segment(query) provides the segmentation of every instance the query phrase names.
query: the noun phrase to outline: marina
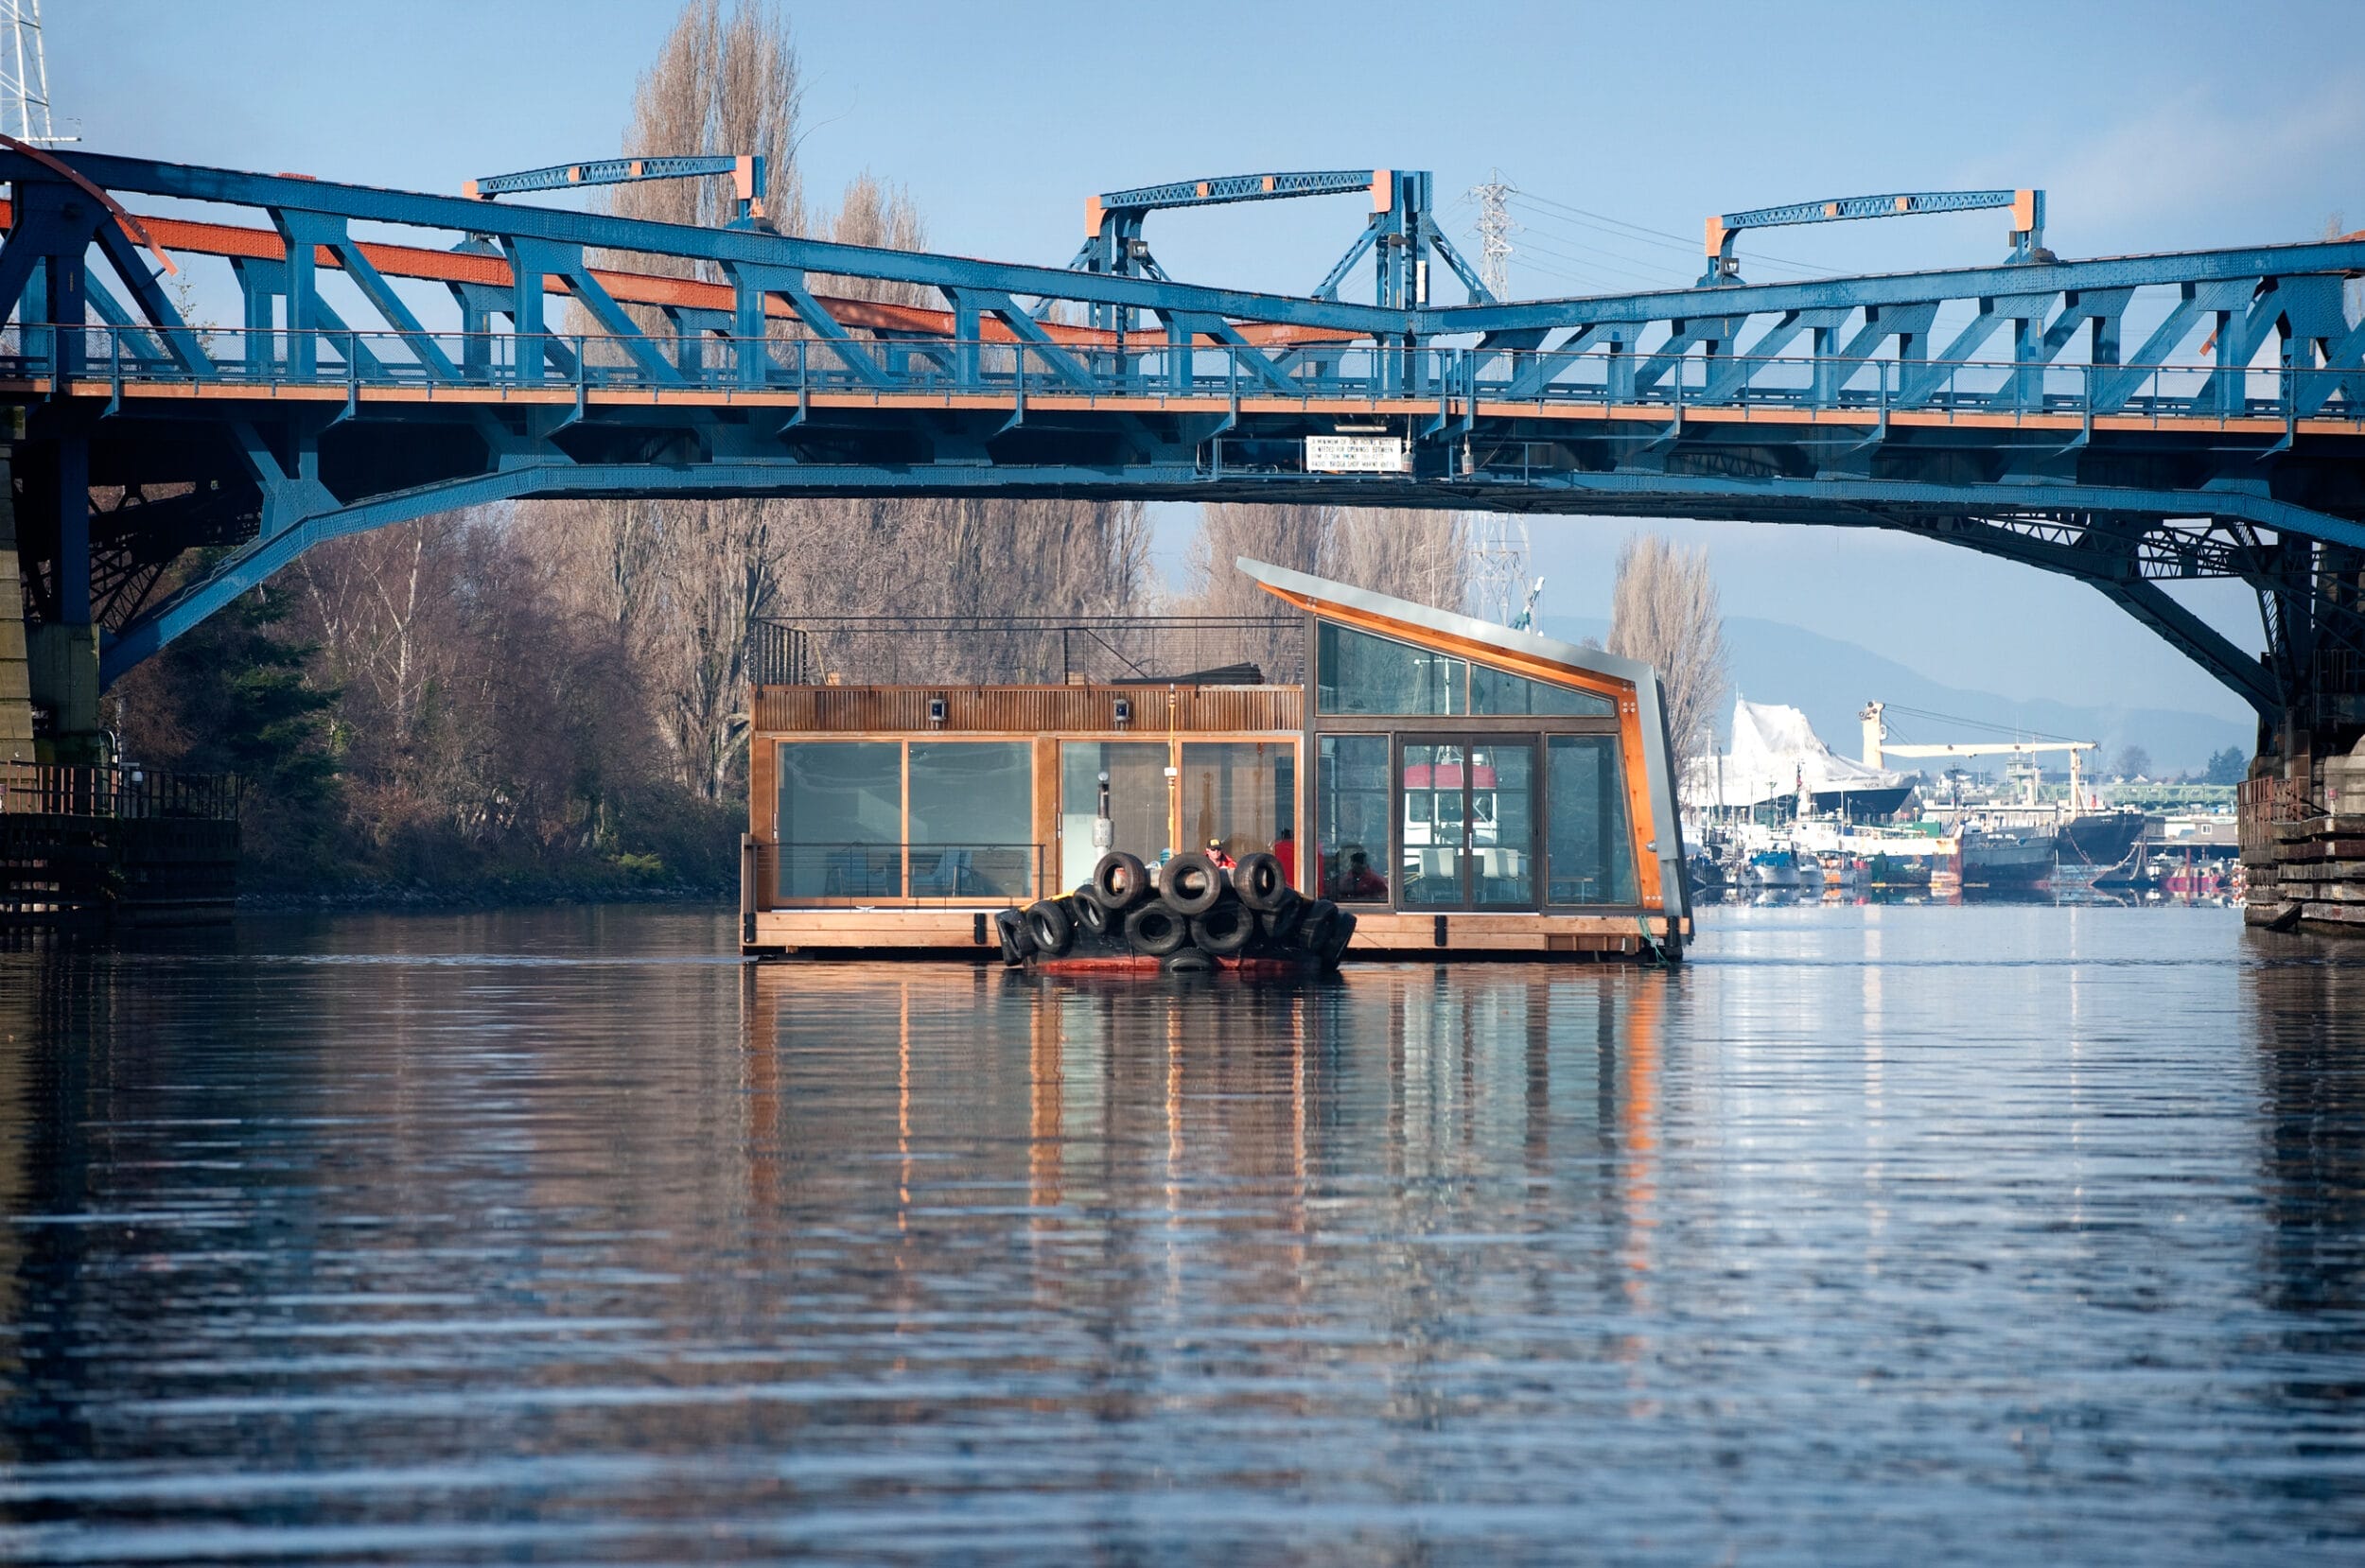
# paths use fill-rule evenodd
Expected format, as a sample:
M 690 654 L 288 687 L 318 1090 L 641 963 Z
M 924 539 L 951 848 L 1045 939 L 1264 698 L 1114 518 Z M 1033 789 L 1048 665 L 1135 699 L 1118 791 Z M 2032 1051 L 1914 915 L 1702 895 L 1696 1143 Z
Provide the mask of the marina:
M 2216 813 L 2158 813 L 2108 805 L 2083 779 L 2077 761 L 2093 742 L 2017 738 L 1905 745 L 1884 743 L 1882 703 L 1866 705 L 1863 759 L 1836 757 L 1795 709 L 1737 700 L 1731 726 L 1733 748 L 1692 768 L 1687 804 L 1691 881 L 1707 897 L 1757 900 L 1956 901 L 2006 898 L 2146 901 L 2161 897 L 2242 904 L 2248 889 L 2231 789 Z M 1888 770 L 1890 758 L 1971 758 L 1995 754 L 2013 759 L 2001 783 L 1966 792 L 1959 767 L 1936 781 Z M 2049 786 L 2031 758 L 2046 752 L 2067 753 L 2066 781 Z

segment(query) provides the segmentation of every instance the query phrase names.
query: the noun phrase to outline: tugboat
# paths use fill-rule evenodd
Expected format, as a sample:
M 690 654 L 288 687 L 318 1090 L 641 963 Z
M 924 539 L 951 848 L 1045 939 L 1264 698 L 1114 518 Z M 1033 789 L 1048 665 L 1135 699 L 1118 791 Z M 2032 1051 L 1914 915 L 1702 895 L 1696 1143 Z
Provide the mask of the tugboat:
M 1966 889 L 2031 889 L 2051 880 L 2056 865 L 2057 837 L 2053 832 L 2038 830 L 1998 830 L 1966 827 L 1961 833 L 1962 883 Z

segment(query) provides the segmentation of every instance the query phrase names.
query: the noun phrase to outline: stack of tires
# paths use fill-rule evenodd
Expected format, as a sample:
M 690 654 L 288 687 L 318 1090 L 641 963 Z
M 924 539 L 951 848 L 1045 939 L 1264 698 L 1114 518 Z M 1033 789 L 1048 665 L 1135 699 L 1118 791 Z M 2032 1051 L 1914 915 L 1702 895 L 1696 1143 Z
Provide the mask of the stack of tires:
M 1196 851 L 1166 861 L 1156 885 L 1141 859 L 1121 851 L 1103 856 L 1088 881 L 1070 895 L 997 915 L 1003 960 L 1015 968 L 1034 958 L 1137 955 L 1157 958 L 1168 971 L 1213 970 L 1218 958 L 1285 959 L 1323 969 L 1336 968 L 1352 937 L 1357 917 L 1325 899 L 1307 899 L 1290 887 L 1279 859 L 1261 850 L 1245 856 L 1229 871 Z

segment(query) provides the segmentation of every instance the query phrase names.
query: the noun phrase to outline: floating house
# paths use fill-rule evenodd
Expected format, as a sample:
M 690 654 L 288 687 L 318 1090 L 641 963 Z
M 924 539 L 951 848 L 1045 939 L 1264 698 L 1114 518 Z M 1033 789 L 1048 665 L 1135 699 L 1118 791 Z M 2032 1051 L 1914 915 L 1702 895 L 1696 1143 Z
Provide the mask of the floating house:
M 1659 684 L 1652 668 L 1604 653 L 1244 559 L 1237 566 L 1276 600 L 1273 619 L 924 620 L 779 624 L 762 629 L 756 654 L 748 833 L 743 843 L 742 944 L 753 955 L 992 957 L 1000 950 L 993 915 L 1076 889 L 1110 847 L 1153 861 L 1192 848 L 1275 852 L 1299 891 L 1358 915 L 1350 958 L 1605 958 L 1676 955 L 1691 932 L 1672 764 Z

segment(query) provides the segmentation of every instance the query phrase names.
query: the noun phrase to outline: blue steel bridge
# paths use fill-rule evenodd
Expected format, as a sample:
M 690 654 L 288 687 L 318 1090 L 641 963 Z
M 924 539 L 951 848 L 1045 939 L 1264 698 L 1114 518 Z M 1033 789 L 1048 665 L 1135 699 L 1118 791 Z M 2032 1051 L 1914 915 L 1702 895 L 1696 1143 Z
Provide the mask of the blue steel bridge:
M 743 159 L 689 162 L 739 175 L 742 202 L 726 227 L 666 225 L 491 198 L 668 172 L 621 161 L 482 183 L 473 196 L 427 194 L 10 145 L 0 156 L 10 195 L 0 255 L 0 398 L 22 412 L 13 459 L 32 623 L 58 628 L 112 680 L 320 542 L 454 508 L 522 497 L 1008 494 L 1107 499 L 1299 501 L 1879 527 L 1952 543 L 2087 582 L 2244 697 L 2268 746 L 2365 723 L 2365 329 L 2344 310 L 2343 282 L 2365 272 L 2365 238 L 2104 258 L 2058 257 L 2043 246 L 2041 192 L 1911 193 L 1712 218 L 1695 287 L 1538 302 L 1496 299 L 1435 224 L 1426 173 L 1362 169 L 1196 181 L 1093 198 L 1074 262 L 1051 267 L 858 248 L 767 232 Z M 1170 208 L 1317 196 L 1354 197 L 1354 243 L 1328 277 L 1303 296 L 1181 283 L 1156 263 L 1145 219 Z M 1779 283 L 1748 282 L 1750 235 L 1770 224 L 1987 207 L 2011 214 L 1992 265 Z M 2235 644 L 2179 603 L 2163 584 L 2224 577 L 2251 585 L 2263 616 L 2257 651 Z M 184 322 L 163 274 L 197 265 L 230 269 L 244 308 L 236 327 Z M 165 568 L 194 546 L 218 547 L 206 571 L 159 600 Z M 1367 275 L 1370 304 L 1340 297 Z

